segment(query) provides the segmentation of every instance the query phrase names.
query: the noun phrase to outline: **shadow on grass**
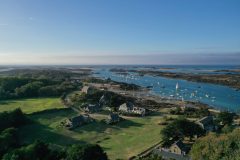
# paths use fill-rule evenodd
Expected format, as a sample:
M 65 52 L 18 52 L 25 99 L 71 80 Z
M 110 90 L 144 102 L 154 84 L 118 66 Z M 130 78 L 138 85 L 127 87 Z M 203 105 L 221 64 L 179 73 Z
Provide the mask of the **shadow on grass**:
M 49 109 L 41 111 L 34 112 L 30 114 L 28 114 L 34 116 L 35 115 L 48 114 L 52 114 L 56 112 L 63 112 L 61 111 L 66 112 L 72 111 L 72 109 L 70 108 L 52 108 L 54 109 Z
M 110 129 L 115 130 L 119 130 L 128 128 L 133 127 L 141 127 L 144 125 L 140 123 L 139 123 L 129 120 L 124 119 L 124 120 L 121 121 L 113 125 L 107 124 L 105 122 L 101 121 L 96 121 L 89 124 L 87 124 L 81 127 L 79 127 L 73 130 L 75 132 L 81 133 L 84 132 L 90 132 L 105 133 Z
M 163 113 L 162 113 L 158 111 L 154 111 L 150 113 L 146 116 L 149 117 L 156 117 L 163 116 Z
M 68 108 L 63 108 L 59 109 L 53 109 L 42 111 L 27 115 L 28 118 L 30 122 L 26 125 L 20 128 L 19 130 L 21 143 L 25 144 L 31 143 L 38 139 L 44 141 L 48 143 L 53 143 L 62 146 L 79 143 L 80 144 L 87 144 L 83 141 L 81 141 L 73 138 L 69 136 L 63 134 L 59 134 L 58 132 L 62 128 L 58 128 L 58 126 L 56 126 L 56 128 L 49 127 L 49 125 L 59 123 L 59 126 L 61 121 L 61 120 L 70 116 L 75 114 L 75 112 Z
M 0 100 L 0 105 L 6 105 L 16 103 L 16 101 L 12 100 Z
M 48 143 L 51 143 L 62 146 L 65 146 L 73 144 L 86 144 L 86 142 L 74 139 L 74 138 L 57 133 L 57 131 L 53 131 L 52 128 L 50 128 L 35 121 L 28 125 L 26 125 L 24 126 L 19 129 L 19 133 L 20 139 L 22 144 L 28 144 L 33 142 L 38 139 Z
M 56 109 L 50 109 L 42 111 L 32 113 L 27 115 L 30 119 L 35 120 L 35 121 L 39 119 L 49 119 L 50 122 L 51 120 L 52 119 L 58 117 L 68 118 L 74 115 L 76 115 L 76 114 L 72 109 L 68 108 L 60 108 Z

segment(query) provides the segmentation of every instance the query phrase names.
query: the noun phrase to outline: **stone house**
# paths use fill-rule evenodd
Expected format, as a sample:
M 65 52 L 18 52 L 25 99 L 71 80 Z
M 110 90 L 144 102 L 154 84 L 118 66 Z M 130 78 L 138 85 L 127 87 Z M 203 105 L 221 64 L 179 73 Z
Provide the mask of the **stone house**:
M 78 127 L 79 127 L 85 124 L 92 122 L 92 120 L 89 115 L 80 115 L 73 117 L 66 120 L 65 125 L 69 130 L 70 128 L 70 130 L 75 128 Z
M 138 115 L 145 116 L 146 112 L 146 109 L 145 108 L 137 107 L 133 107 L 132 113 L 133 111 L 133 113 Z
M 186 155 L 187 151 L 187 148 L 181 140 L 179 140 L 177 141 L 170 146 L 169 148 L 169 152 L 180 155 Z
M 123 104 L 119 106 L 119 111 L 122 112 L 131 112 L 132 111 L 134 106 L 133 103 L 129 102 L 125 103 L 123 103 Z
M 84 112 L 88 113 L 92 113 L 99 112 L 100 111 L 100 107 L 99 104 L 87 104 L 86 107 L 83 108 Z
M 124 114 L 130 114 L 143 116 L 147 113 L 146 112 L 145 108 L 138 107 L 134 106 L 134 104 L 130 102 L 126 102 L 128 103 L 125 103 L 119 106 L 119 112 L 123 113 Z

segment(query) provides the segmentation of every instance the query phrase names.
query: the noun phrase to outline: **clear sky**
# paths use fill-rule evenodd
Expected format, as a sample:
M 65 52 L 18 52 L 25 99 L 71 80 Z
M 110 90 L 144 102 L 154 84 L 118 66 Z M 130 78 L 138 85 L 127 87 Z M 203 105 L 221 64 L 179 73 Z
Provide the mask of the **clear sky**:
M 218 64 L 224 63 L 229 64 L 240 64 L 240 0 L 0 0 L 0 64 L 107 64 L 203 64 L 201 63 Z

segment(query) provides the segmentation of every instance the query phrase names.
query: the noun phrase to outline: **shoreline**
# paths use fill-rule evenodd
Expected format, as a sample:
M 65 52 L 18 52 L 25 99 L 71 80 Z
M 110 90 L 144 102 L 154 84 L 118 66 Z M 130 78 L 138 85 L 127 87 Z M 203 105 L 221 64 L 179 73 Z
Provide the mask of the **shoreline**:
M 181 79 L 194 82 L 209 83 L 214 84 L 227 86 L 233 88 L 237 90 L 240 90 L 240 81 L 237 80 L 240 79 L 240 75 L 235 75 L 229 74 L 231 75 L 225 74 L 198 74 L 180 73 L 165 72 L 157 71 L 136 71 L 136 73 L 138 73 L 141 75 L 148 75 L 165 77 L 170 78 L 177 79 Z
M 206 107 L 210 112 L 218 113 L 225 109 L 222 109 L 222 110 L 204 103 L 186 100 L 183 101 L 178 99 L 171 98 L 171 99 L 158 95 L 152 94 L 148 88 L 139 86 L 140 87 L 142 87 L 138 90 L 129 90 L 131 89 L 124 90 L 121 88 L 111 87 L 111 85 L 108 86 L 107 91 L 115 92 L 115 93 L 129 97 L 134 98 L 139 105 L 149 103 L 153 106 L 155 105 L 159 107 L 159 108 L 163 107 L 167 108 L 176 107 L 191 106 L 194 108 Z M 99 84 L 97 83 L 88 83 L 99 89 L 101 88 Z M 155 109 L 158 107 L 153 107 L 149 109 Z M 234 113 L 238 114 L 235 110 Z M 100 79 L 104 81 L 104 80 L 100 78 Z M 112 82 L 116 83 L 115 81 Z
M 145 70 L 130 70 L 124 69 L 126 70 L 121 69 L 121 72 L 116 69 L 115 69 L 110 72 L 112 72 L 120 74 L 124 72 L 126 75 L 126 73 L 131 72 L 137 73 L 141 76 L 147 75 L 163 77 L 174 79 L 178 79 L 185 80 L 193 82 L 208 83 L 212 84 L 221 85 L 225 86 L 230 87 L 236 90 L 240 90 L 240 83 L 239 78 L 240 80 L 240 74 L 195 74 L 176 72 L 178 73 L 168 72 L 159 71 Z

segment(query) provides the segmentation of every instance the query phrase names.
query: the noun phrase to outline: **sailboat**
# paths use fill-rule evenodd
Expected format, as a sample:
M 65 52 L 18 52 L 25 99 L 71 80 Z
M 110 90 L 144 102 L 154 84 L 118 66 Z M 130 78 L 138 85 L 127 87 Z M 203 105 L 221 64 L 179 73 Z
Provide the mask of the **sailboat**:
M 179 88 L 179 84 L 177 82 L 176 84 L 176 90 L 180 89 Z

